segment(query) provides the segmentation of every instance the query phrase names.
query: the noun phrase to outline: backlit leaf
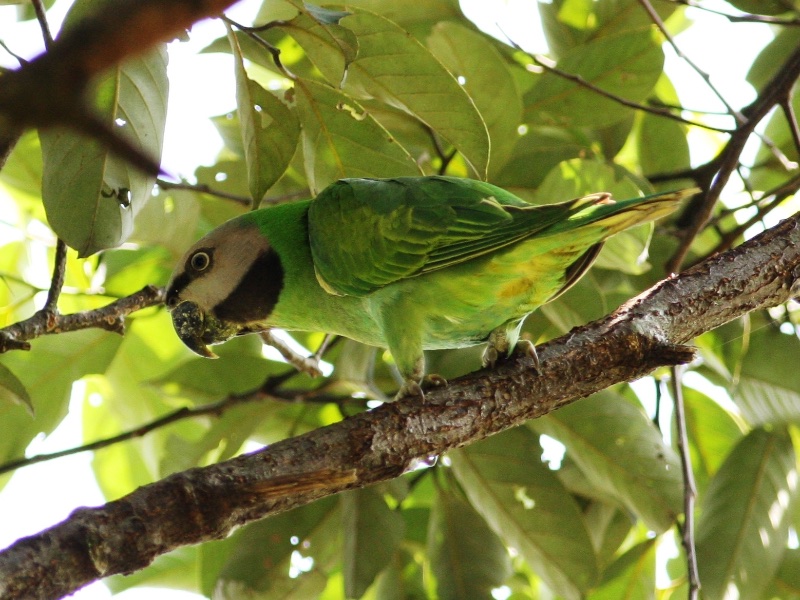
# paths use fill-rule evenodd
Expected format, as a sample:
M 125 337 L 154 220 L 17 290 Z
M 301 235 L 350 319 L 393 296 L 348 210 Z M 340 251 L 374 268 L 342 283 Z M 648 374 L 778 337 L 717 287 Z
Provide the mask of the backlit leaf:
M 597 566 L 594 550 L 578 505 L 553 472 L 541 462 L 541 453 L 536 436 L 529 430 L 523 427 L 510 430 L 449 454 L 455 474 L 471 503 L 498 536 L 521 554 L 536 574 L 540 576 L 552 590 L 568 599 L 576 599 L 594 584 L 597 576 Z
M 452 493 L 440 489 L 433 506 L 429 525 L 428 546 L 432 570 L 436 578 L 438 596 L 441 600 L 471 598 L 491 598 L 491 590 L 502 585 L 512 572 L 509 554 L 502 542 L 471 505 Z
M 568 454 L 594 486 L 615 498 L 645 521 L 653 530 L 664 531 L 672 525 L 682 506 L 682 478 L 679 460 L 674 451 L 667 445 L 643 411 L 615 393 L 604 391 L 576 403 L 564 407 L 532 423 L 535 429 L 558 440 L 566 446 Z
M 341 24 L 356 33 L 359 44 L 358 56 L 348 69 L 345 89 L 351 92 L 377 98 L 391 105 L 409 112 L 417 117 L 461 153 L 480 178 L 485 178 L 489 160 L 489 137 L 483 119 L 470 98 L 456 80 L 428 50 L 393 22 L 375 14 L 361 12 L 341 19 Z
M 372 583 L 379 572 L 383 570 L 397 550 L 403 537 L 404 523 L 401 515 L 387 506 L 379 488 L 372 487 L 344 492 L 341 496 L 341 506 L 343 533 L 343 567 L 345 590 L 348 598 L 359 598 Z
M 758 599 L 777 571 L 786 549 L 789 526 L 791 519 L 789 509 L 796 495 L 797 471 L 795 451 L 786 430 L 780 429 L 769 432 L 763 429 L 755 429 L 740 442 L 728 456 L 711 483 L 702 504 L 696 532 L 697 558 L 699 573 L 705 595 L 710 598 L 728 598 Z
M 345 177 L 384 177 L 406 175 L 419 175 L 420 171 L 411 157 L 377 121 L 354 99 L 325 85 L 309 80 L 297 80 L 295 88 L 295 100 L 302 125 L 302 140 L 306 175 L 313 194 L 317 193 L 335 180 Z
M 242 55 L 237 41 L 228 25 L 228 35 L 234 55 L 236 80 L 236 93 L 240 127 L 248 175 L 249 187 L 254 206 L 258 206 L 269 188 L 281 177 L 295 152 L 300 133 L 300 125 L 296 116 L 283 102 L 249 78 L 245 70 Z
M 132 233 L 135 216 L 149 199 L 155 178 L 143 173 L 111 153 L 97 141 L 87 139 L 68 130 L 40 131 L 44 169 L 42 196 L 49 224 L 57 234 L 82 256 L 88 256 L 100 250 L 119 246 Z M 90 100 L 107 124 L 116 126 L 119 133 L 153 157 L 160 157 L 166 117 L 168 83 L 166 74 L 167 58 L 165 45 L 155 50 L 129 59 L 106 75 L 95 86 Z M 78 0 L 72 10 L 77 15 L 94 9 L 95 4 L 89 0 Z
M 578 76 L 590 84 L 606 92 L 620 96 L 631 102 L 643 102 L 650 93 L 662 73 L 663 63 L 663 53 L 658 33 L 645 30 L 622 33 L 602 38 L 577 47 L 565 55 L 556 65 L 559 70 Z M 524 98 L 526 122 L 537 125 L 585 126 L 598 127 L 611 124 L 626 117 L 631 109 L 600 94 L 554 73 L 545 72 Z

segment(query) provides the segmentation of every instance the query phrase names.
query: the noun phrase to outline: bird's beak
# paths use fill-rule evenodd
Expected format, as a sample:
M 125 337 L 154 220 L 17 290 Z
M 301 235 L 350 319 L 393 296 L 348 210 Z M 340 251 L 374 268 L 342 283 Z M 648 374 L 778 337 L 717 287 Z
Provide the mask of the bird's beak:
M 198 355 L 208 358 L 219 358 L 216 354 L 208 348 L 208 343 L 213 343 L 214 339 L 213 332 L 207 330 L 207 319 L 203 312 L 196 303 L 189 301 L 184 301 L 172 310 L 172 318 L 174 327 L 178 336 L 187 347 Z

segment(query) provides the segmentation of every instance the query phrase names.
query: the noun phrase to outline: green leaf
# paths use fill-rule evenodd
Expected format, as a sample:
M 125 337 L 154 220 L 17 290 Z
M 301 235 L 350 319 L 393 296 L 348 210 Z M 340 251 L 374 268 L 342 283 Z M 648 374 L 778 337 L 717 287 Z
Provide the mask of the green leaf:
M 646 174 L 659 174 L 677 172 L 690 167 L 690 157 L 686 126 L 675 121 L 649 114 L 645 114 L 641 118 L 637 132 L 638 153 L 642 172 Z
M 87 139 L 69 130 L 53 129 L 40 132 L 44 170 L 42 196 L 49 224 L 57 235 L 84 257 L 103 249 L 115 247 L 126 241 L 132 231 L 135 217 L 149 199 L 155 179 L 131 166 L 125 161 L 113 155 L 97 141 Z M 166 73 L 167 57 L 165 45 L 156 50 L 130 59 L 114 69 L 97 84 L 91 100 L 107 123 L 117 125 L 118 131 L 151 156 L 160 157 L 165 126 L 168 84 Z M 87 0 L 82 0 L 73 5 L 82 11 Z
M 744 12 L 759 15 L 778 15 L 786 13 L 793 10 L 795 11 L 800 10 L 800 6 L 796 1 L 790 0 L 727 0 L 729 4 Z
M 638 0 L 554 0 L 539 3 L 539 10 L 548 46 L 556 57 L 562 57 L 574 48 L 593 40 L 625 32 L 638 31 L 650 28 L 653 22 L 647 12 L 643 10 Z M 666 20 L 677 8 L 669 3 L 654 3 L 653 7 L 662 19 Z
M 742 429 L 733 416 L 712 399 L 697 390 L 684 386 L 683 390 L 687 432 L 690 443 L 690 449 L 693 470 L 698 489 L 703 493 L 711 478 L 717 471 L 725 458 L 743 435 Z
M 394 139 L 357 101 L 325 85 L 309 80 L 296 80 L 295 99 L 302 126 L 302 136 L 306 175 L 314 196 L 332 182 L 344 177 L 384 177 L 422 174 L 413 159 Z
M 341 505 L 343 536 L 343 568 L 345 592 L 348 598 L 360 598 L 375 579 L 391 560 L 403 539 L 404 529 L 404 521 L 399 512 L 389 508 L 384 500 L 379 488 L 372 487 L 344 492 L 341 496 Z
M 457 23 L 445 22 L 436 25 L 427 41 L 428 47 L 453 75 L 464 78 L 463 86 L 478 109 L 486 124 L 491 144 L 490 170 L 494 173 L 500 169 L 508 159 L 519 135 L 517 130 L 522 121 L 522 100 L 508 63 L 486 36 Z
M 531 423 L 535 429 L 556 439 L 566 446 L 567 453 L 593 485 L 603 492 L 615 498 L 630 510 L 641 517 L 650 528 L 661 532 L 671 527 L 682 508 L 682 478 L 679 460 L 674 451 L 665 444 L 661 436 L 641 409 L 614 392 L 604 391 L 561 409 Z
M 622 510 L 616 505 L 600 501 L 593 501 L 583 512 L 599 561 L 600 566 L 604 567 L 614 560 L 617 551 L 630 532 L 634 523 L 632 516 L 628 511 Z
M 269 188 L 283 175 L 295 152 L 300 134 L 300 124 L 294 113 L 284 103 L 247 76 L 240 47 L 229 25 L 227 25 L 229 39 L 235 60 L 236 92 L 239 120 L 247 170 L 249 188 L 254 206 L 258 206 Z
M 501 586 L 512 572 L 509 554 L 502 542 L 470 504 L 446 490 L 440 489 L 433 507 L 429 523 L 428 548 L 432 571 L 436 578 L 438 596 L 441 600 L 471 598 L 492 598 L 491 589 Z
M 459 0 L 351 0 L 346 2 L 348 9 L 360 9 L 367 10 L 384 17 L 410 33 L 418 39 L 423 40 L 430 32 L 432 27 L 443 21 L 458 21 L 465 22 L 465 18 L 460 8 Z
M 525 134 L 518 137 L 508 162 L 492 178 L 493 183 L 510 191 L 519 188 L 535 189 L 540 186 L 549 172 L 561 162 L 584 155 L 588 150 L 588 142 L 582 142 L 572 133 L 559 128 L 545 127 L 530 127 Z
M 655 539 L 649 539 L 634 546 L 610 565 L 603 575 L 602 583 L 587 596 L 587 600 L 654 600 L 656 583 L 656 551 L 657 547 Z
M 510 546 L 515 548 L 552 590 L 568 599 L 577 599 L 596 582 L 597 568 L 595 553 L 581 512 L 576 502 L 554 474 L 541 461 L 537 438 L 530 430 L 520 427 L 494 436 L 466 448 L 449 453 L 455 475 L 471 503 L 494 531 Z
M 629 173 L 621 167 L 596 160 L 575 158 L 559 164 L 549 172 L 537 191 L 536 196 L 540 203 L 550 203 L 562 201 L 601 191 L 610 192 L 614 198 L 620 200 L 641 196 L 640 188 Z M 607 240 L 596 262 L 597 266 L 630 274 L 640 274 L 647 271 L 650 266 L 646 261 L 647 249 L 653 228 L 650 223 L 621 232 Z
M 198 546 L 178 548 L 169 553 L 156 557 L 152 564 L 142 570 L 124 575 L 117 575 L 104 579 L 103 583 L 110 589 L 113 594 L 118 594 L 126 590 L 139 586 L 144 586 L 199 592 L 198 585 Z
M 761 90 L 777 72 L 789 56 L 800 44 L 800 31 L 794 27 L 785 27 L 777 30 L 774 38 L 767 44 L 763 48 L 753 62 L 746 76 L 747 81 L 757 90 Z
M 276 363 L 266 360 L 261 354 L 261 345 L 256 335 L 249 338 L 237 338 L 218 348 L 219 360 L 211 361 L 207 359 L 192 357 L 169 372 L 150 381 L 161 386 L 167 391 L 185 394 L 201 399 L 209 400 L 224 397 L 230 394 L 241 394 L 254 389 L 263 382 L 265 378 Z
M 14 373 L 2 364 L 0 364 L 0 403 L 8 403 L 25 406 L 32 417 L 34 414 L 34 406 L 28 393 L 21 381 L 14 375 Z
M 796 494 L 797 478 L 796 456 L 790 437 L 783 428 L 769 432 L 763 429 L 755 429 L 738 443 L 712 480 L 703 502 L 696 533 L 697 559 L 704 595 L 709 598 L 730 598 L 759 599 L 780 565 L 786 548 L 790 516 L 789 509 Z
M 780 598 L 783 600 L 797 600 L 800 596 L 800 549 L 793 548 L 786 551 L 768 596 L 764 597 L 775 598 Z
M 404 109 L 425 123 L 436 133 L 459 150 L 479 178 L 485 178 L 489 160 L 489 136 L 483 120 L 473 102 L 456 80 L 428 50 L 397 25 L 384 17 L 364 12 L 343 18 L 341 24 L 354 32 L 358 38 L 359 48 L 358 57 L 349 67 L 346 82 L 346 90 L 368 97 L 375 97 L 393 106 Z
M 664 56 L 659 36 L 655 30 L 628 32 L 602 38 L 578 47 L 566 54 L 556 65 L 561 71 L 582 77 L 586 82 L 604 91 L 637 103 L 643 102 L 651 92 L 662 72 Z M 524 98 L 526 122 L 536 125 L 557 125 L 569 127 L 598 127 L 612 124 L 623 119 L 630 114 L 631 109 L 621 104 L 554 73 L 545 72 Z
M 340 558 L 339 553 L 340 510 L 338 500 L 329 496 L 316 502 L 247 526 L 237 531 L 232 537 L 227 559 L 211 589 L 215 598 L 235 600 L 242 598 L 317 598 L 325 585 L 324 570 L 332 560 Z M 296 570 L 289 569 L 293 563 Z
M 22 193 L 38 202 L 41 195 L 43 169 L 39 137 L 36 131 L 29 131 L 21 136 L 0 172 L 0 183 Z
M 0 420 L 3 424 L 3 434 L 0 438 L 0 462 L 22 456 L 30 441 L 41 432 L 50 434 L 66 415 L 74 382 L 89 374 L 104 372 L 119 347 L 122 337 L 108 332 L 96 330 L 85 330 L 46 336 L 33 341 L 31 352 L 15 352 L 2 355 L 0 362 L 4 368 L 14 374 L 27 391 L 36 411 L 33 420 L 27 409 L 17 404 L 0 403 Z
M 792 360 L 784 360 L 785 357 L 796 356 L 800 349 L 800 341 L 796 336 L 781 333 L 770 326 L 757 329 L 751 334 L 742 363 L 739 380 L 732 393 L 732 397 L 741 410 L 743 416 L 748 423 L 755 426 L 770 423 L 800 422 L 800 372 Z M 773 357 L 782 357 L 776 361 Z
M 297 16 L 281 24 L 279 28 L 287 33 L 302 47 L 309 59 L 319 70 L 332 86 L 338 86 L 342 83 L 347 66 L 356 58 L 358 51 L 358 42 L 355 33 L 339 24 L 342 18 L 352 13 L 330 10 L 306 4 Z

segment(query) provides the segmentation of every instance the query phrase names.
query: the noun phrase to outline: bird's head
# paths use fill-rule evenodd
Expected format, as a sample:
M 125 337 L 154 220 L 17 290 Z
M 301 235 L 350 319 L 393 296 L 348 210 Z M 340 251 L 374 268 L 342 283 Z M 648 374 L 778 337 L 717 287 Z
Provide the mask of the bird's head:
M 221 343 L 235 336 L 267 329 L 266 322 L 278 299 L 283 283 L 283 269 L 279 257 L 259 228 L 251 213 L 227 222 L 209 233 L 188 250 L 176 267 L 166 289 L 166 304 L 172 315 L 173 324 L 179 337 L 191 350 L 202 356 L 212 358 L 217 357 L 207 346 Z

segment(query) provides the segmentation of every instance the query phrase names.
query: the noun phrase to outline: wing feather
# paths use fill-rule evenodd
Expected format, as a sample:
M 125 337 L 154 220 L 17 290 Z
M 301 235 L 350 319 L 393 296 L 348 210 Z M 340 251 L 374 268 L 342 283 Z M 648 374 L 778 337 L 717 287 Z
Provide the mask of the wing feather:
M 309 240 L 317 278 L 324 289 L 333 294 L 363 296 L 399 280 L 434 271 L 494 252 L 538 233 L 555 234 L 594 223 L 607 230 L 586 247 L 630 225 L 666 214 L 686 193 L 640 198 L 615 204 L 607 194 L 595 194 L 566 202 L 539 206 L 532 205 L 497 187 L 480 181 L 443 177 L 408 177 L 392 179 L 342 179 L 327 187 L 311 203 L 309 210 Z

